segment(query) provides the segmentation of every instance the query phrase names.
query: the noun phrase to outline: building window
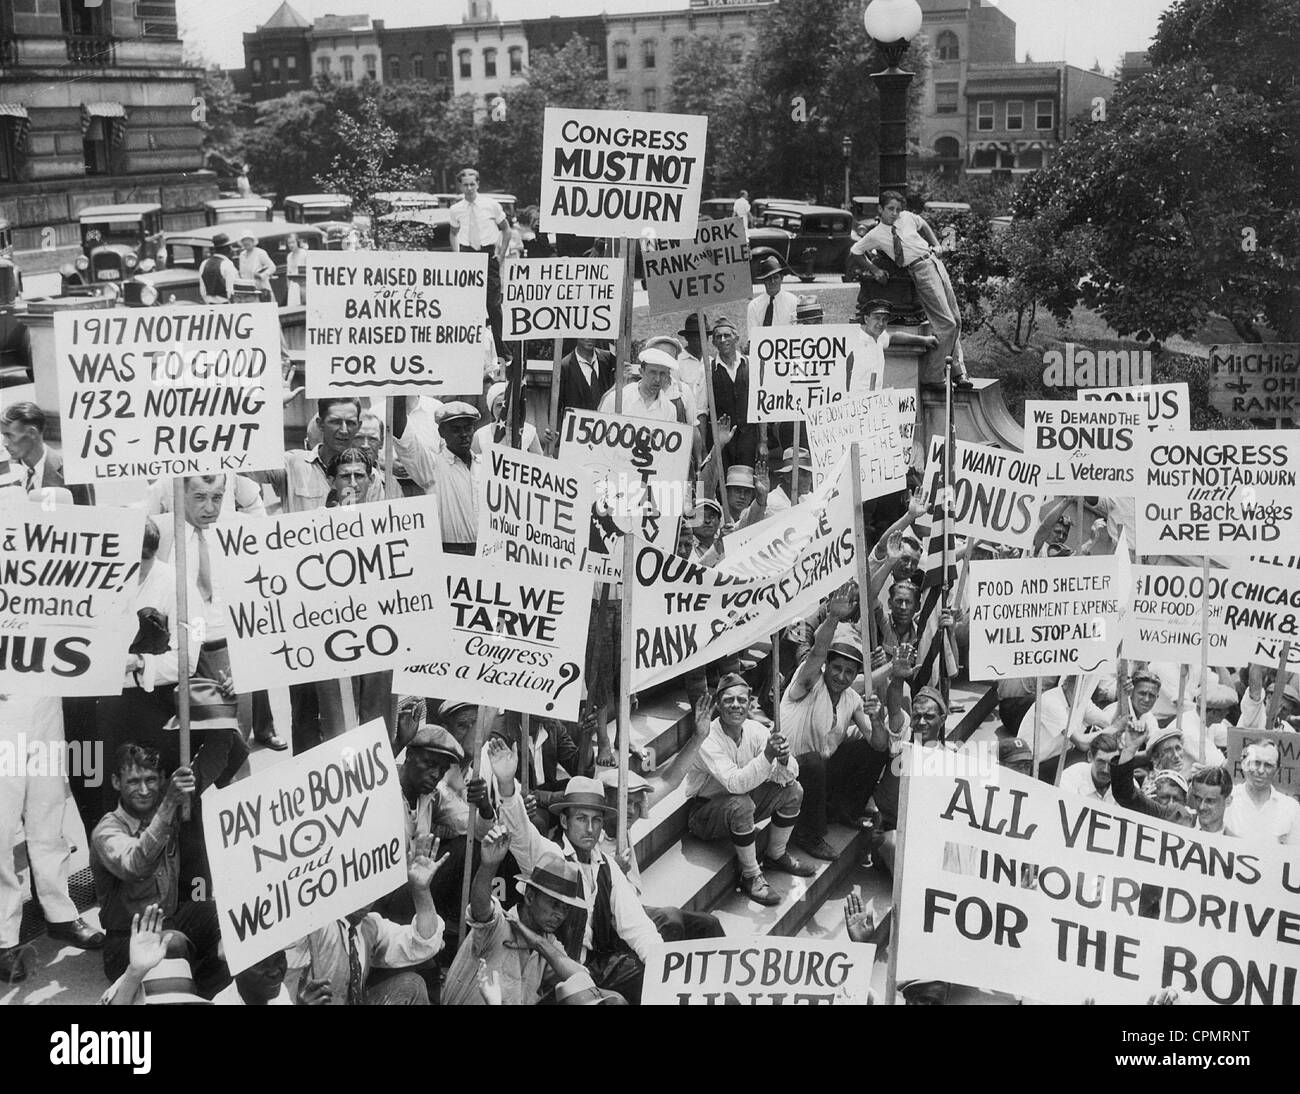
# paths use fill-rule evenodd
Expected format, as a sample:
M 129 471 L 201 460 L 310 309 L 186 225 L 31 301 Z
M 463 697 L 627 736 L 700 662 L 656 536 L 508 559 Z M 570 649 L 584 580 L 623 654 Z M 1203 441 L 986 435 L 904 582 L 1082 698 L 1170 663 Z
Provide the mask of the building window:
M 958 140 L 953 137 L 940 137 L 935 142 L 934 148 L 937 158 L 945 160 L 960 159 L 960 146 Z
M 484 71 L 485 78 L 495 78 L 497 74 L 497 51 L 494 49 L 487 49 L 483 50 Z
M 0 117 L 0 182 L 19 182 L 21 162 L 20 148 L 26 123 L 26 118 Z
M 433 56 L 433 79 L 438 80 L 445 80 L 449 79 L 449 55 L 443 51 L 437 51 Z M 420 77 L 423 77 L 423 67 L 421 63 Z
M 387 57 L 386 74 L 386 79 L 390 82 L 400 81 L 401 73 L 400 59 L 395 57 Z
M 958 83 L 954 82 L 935 83 L 935 113 L 949 114 L 958 113 Z
M 628 67 L 628 47 L 626 42 L 616 42 L 613 47 L 614 55 L 614 69 L 617 71 L 626 71 Z
M 87 5 L 84 0 L 61 0 L 61 18 L 64 34 L 81 36 L 108 37 L 111 33 L 111 11 L 108 4 L 98 4 L 92 7 Z M 8 7 L 14 6 L 11 2 Z
M 411 77 L 414 79 L 424 79 L 424 63 L 422 54 L 417 53 L 412 55 L 410 62 L 411 66 Z
M 83 138 L 83 149 L 86 175 L 105 175 L 110 173 L 110 126 L 108 118 L 95 117 L 90 120 Z
M 647 111 L 654 111 L 658 108 L 657 89 L 653 88 L 646 88 L 643 92 L 644 109 Z
M 1035 101 L 1035 129 L 1040 130 L 1050 130 L 1054 128 L 1054 102 L 1049 98 Z
M 269 82 L 274 83 L 282 83 L 280 65 L 280 59 L 277 55 L 270 58 L 270 73 Z
M 290 55 L 285 58 L 286 78 L 291 82 L 296 80 L 297 74 L 296 56 Z
M 977 131 L 992 131 L 994 128 L 994 103 L 991 101 L 981 101 L 977 103 Z
M 972 167 L 976 169 L 989 169 L 998 167 L 999 157 L 999 152 L 995 149 L 978 149 L 974 151 L 972 159 Z
M 957 61 L 960 56 L 960 46 L 958 36 L 952 30 L 944 30 L 937 35 L 936 42 L 936 58 L 940 61 Z
M 518 77 L 522 75 L 523 71 L 523 47 L 515 46 L 509 49 L 509 73 L 511 77 Z
M 365 55 L 363 58 L 363 66 L 365 70 L 366 78 L 373 80 L 377 79 L 377 59 L 375 55 Z
M 642 42 L 642 51 L 643 67 L 648 70 L 653 70 L 656 65 L 656 43 L 652 40 L 647 40 Z
M 459 73 L 460 79 L 470 79 L 472 76 L 472 54 L 470 50 L 462 50 L 458 52 Z
M 1042 149 L 1025 149 L 1018 155 L 1016 166 L 1021 169 L 1036 170 L 1041 168 L 1044 164 L 1044 155 Z
M 354 77 L 354 59 L 350 56 L 343 56 L 341 60 L 343 80 L 346 82 L 352 82 Z
M 323 56 L 318 59 L 318 73 L 322 76 L 329 76 L 331 72 L 331 58 L 327 56 Z
M 733 35 L 728 38 L 727 47 L 730 62 L 734 64 L 739 63 L 743 60 L 744 50 L 744 38 L 740 35 Z
M 260 58 L 254 58 L 251 63 L 251 78 L 253 83 L 262 83 L 262 62 Z
M 674 38 L 671 42 L 671 51 L 673 58 L 679 57 L 684 47 L 686 41 L 682 38 Z
M 1019 131 L 1024 129 L 1024 105 L 1022 101 L 1008 101 L 1006 105 L 1006 130 L 1011 131 Z

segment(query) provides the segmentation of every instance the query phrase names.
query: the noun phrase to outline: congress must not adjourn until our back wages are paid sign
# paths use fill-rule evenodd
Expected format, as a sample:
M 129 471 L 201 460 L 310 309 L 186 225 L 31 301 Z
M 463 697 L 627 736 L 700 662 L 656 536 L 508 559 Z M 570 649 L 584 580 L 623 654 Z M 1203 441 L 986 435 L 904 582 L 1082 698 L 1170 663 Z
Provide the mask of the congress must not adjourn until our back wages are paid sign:
M 623 238 L 693 239 L 697 225 L 704 165 L 707 120 L 705 116 L 613 111 L 574 110 L 548 107 L 544 116 L 540 211 L 540 227 L 543 231 Z

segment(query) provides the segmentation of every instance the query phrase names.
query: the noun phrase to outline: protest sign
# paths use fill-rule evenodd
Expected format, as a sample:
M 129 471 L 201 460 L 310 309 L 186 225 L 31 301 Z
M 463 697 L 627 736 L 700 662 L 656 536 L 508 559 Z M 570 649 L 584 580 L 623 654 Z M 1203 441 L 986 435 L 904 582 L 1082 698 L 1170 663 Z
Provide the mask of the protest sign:
M 1149 429 L 1184 431 L 1190 430 L 1190 399 L 1188 386 L 1185 382 L 1122 387 L 1081 389 L 1077 397 L 1080 402 L 1137 403 L 1144 404 L 1146 409 L 1146 424 Z
M 1278 551 L 1300 541 L 1300 515 L 1297 511 L 1300 440 L 1295 431 L 1247 431 L 1141 432 L 1136 446 L 1138 473 L 1134 489 L 1136 508 L 1136 550 L 1141 554 L 1176 553 L 1250 555 L 1265 550 Z
M 898 979 L 940 979 L 1054 1003 L 1077 1004 L 1091 996 L 1104 1003 L 1143 1003 L 1162 987 L 1174 987 L 1188 1004 L 1297 1003 L 1300 976 L 1300 918 L 1293 894 L 1300 889 L 1300 858 L 1293 847 L 1242 841 L 1181 827 L 1067 793 L 1003 767 L 989 780 L 938 774 L 907 778 L 900 844 L 906 847 L 896 933 Z
M 1042 469 L 1036 462 L 1018 453 L 957 440 L 954 447 L 951 490 L 951 511 L 954 518 L 953 529 L 957 534 L 1032 552 L 1043 495 L 1038 485 Z M 921 494 L 927 498 L 934 497 L 936 481 L 945 462 L 944 439 L 938 435 L 932 437 Z
M 234 974 L 400 887 L 406 881 L 405 814 L 395 763 L 384 722 L 377 719 L 223 788 L 209 787 L 203 794 L 203 829 L 226 962 Z
M 690 308 L 699 309 L 739 301 L 748 301 L 752 294 L 750 256 L 745 225 L 740 217 L 704 221 L 699 226 L 692 242 L 682 243 L 662 238 L 656 248 L 642 252 L 650 315 Z
M 807 415 L 809 447 L 815 481 L 819 486 L 833 475 L 854 442 L 859 443 L 862 498 L 867 501 L 905 488 L 909 452 L 902 447 L 898 430 L 897 400 L 892 390 L 853 396 L 831 404 L 812 408 Z
M 693 429 L 689 424 L 658 422 L 622 415 L 569 409 L 564 418 L 559 459 L 567 469 L 584 471 L 595 485 L 595 498 L 581 567 L 602 578 L 617 579 L 622 569 L 622 534 L 633 527 L 646 542 L 670 553 L 675 547 L 678 522 L 686 508 Z
M 502 267 L 502 290 L 505 339 L 552 339 L 585 337 L 606 340 L 616 339 L 620 328 L 623 296 L 621 260 L 615 259 L 582 258 L 516 258 L 507 260 Z
M 905 459 L 909 466 L 914 466 L 918 458 L 924 459 L 925 452 L 921 451 L 916 439 L 916 429 L 919 413 L 916 388 L 883 389 L 894 394 L 897 406 L 897 424 L 900 445 Z
M 71 484 L 282 467 L 284 446 L 279 324 L 273 304 L 246 305 L 160 307 L 58 312 L 54 315 L 55 367 L 59 391 L 65 480 Z
M 1209 351 L 1210 376 L 1209 395 L 1211 405 L 1226 417 L 1238 419 L 1271 419 L 1275 421 L 1300 418 L 1300 344 L 1294 343 L 1214 344 Z
M 566 472 L 559 461 L 496 445 L 489 445 L 484 454 L 487 473 L 478 479 L 479 505 L 477 556 L 485 560 L 500 560 L 561 569 L 579 569 L 583 553 L 589 545 L 591 515 L 594 507 L 595 490 L 589 474 Z
M 1120 575 L 1115 555 L 1035 559 L 1032 568 L 1019 559 L 977 560 L 970 563 L 971 602 L 970 647 L 971 679 L 1020 678 L 1045 675 L 1074 674 L 1096 670 L 1114 657 L 1118 636 L 1118 617 L 1124 606 L 1120 599 Z
M 1025 405 L 1025 456 L 1043 467 L 1041 483 L 1046 493 L 1089 495 L 1097 493 L 1130 494 L 1137 465 L 1135 455 L 1136 436 L 1148 433 L 1146 408 L 1128 404 L 1083 405 L 1079 402 L 1051 401 L 1027 401 Z
M 1225 662 L 1229 664 L 1261 663 L 1276 666 L 1282 642 L 1300 640 L 1300 569 L 1243 559 L 1235 559 L 1222 582 L 1221 631 L 1226 641 Z M 1279 653 L 1270 660 L 1259 659 L 1257 648 L 1261 640 L 1272 640 L 1270 646 L 1278 646 Z
M 692 239 L 695 233 L 704 170 L 707 116 L 568 109 L 547 107 L 544 114 L 540 212 L 542 231 L 625 238 Z
M 481 392 L 484 357 L 491 337 L 485 324 L 488 255 L 474 252 L 372 251 L 340 252 L 316 252 L 306 268 L 306 391 L 308 396 L 428 394 L 440 398 Z
M 451 624 L 435 647 L 434 660 L 412 661 L 395 671 L 394 686 L 397 690 L 487 704 L 531 714 L 576 721 L 581 695 L 593 578 L 578 570 L 537 572 L 533 567 L 496 560 L 489 568 L 473 557 L 449 555 L 443 559 L 446 599 L 450 606 Z
M 5 501 L 0 509 L 0 693 L 72 697 L 120 694 L 138 621 L 132 609 L 138 579 L 145 515 L 141 510 Z
M 867 1005 L 876 946 L 869 944 L 757 935 L 751 938 L 708 939 L 696 939 L 653 946 L 646 962 L 642 1005 Z
M 240 693 L 397 668 L 417 656 L 432 635 L 446 633 L 450 618 L 441 577 L 444 573 L 437 497 L 426 496 L 243 520 L 211 528 L 218 550 L 211 553 L 214 575 L 226 598 L 232 676 Z
M 1133 565 L 1133 601 L 1120 623 L 1124 657 L 1136 660 L 1188 663 L 1199 659 L 1202 637 L 1202 610 L 1206 589 L 1201 569 L 1175 565 Z M 1224 579 L 1226 574 L 1220 570 L 1211 573 L 1208 591 L 1210 611 L 1208 637 L 1212 664 L 1231 663 L 1223 658 L 1228 639 L 1222 628 Z
M 1230 726 L 1227 731 L 1228 735 L 1227 750 L 1228 765 L 1236 784 L 1241 784 L 1246 777 L 1241 765 L 1246 746 L 1263 741 L 1271 741 L 1276 745 L 1278 752 L 1278 767 L 1273 775 L 1272 781 L 1282 792 L 1293 796 L 1300 792 L 1300 733 L 1286 730 L 1250 730 Z M 1234 793 L 1245 793 L 1245 789 L 1239 789 Z
M 835 475 L 797 507 L 784 513 L 786 532 L 774 524 L 767 535 L 749 541 L 740 557 L 724 559 L 717 567 L 703 567 L 640 543 L 636 549 L 631 687 L 637 691 L 705 665 L 768 638 L 792 619 L 814 610 L 820 599 L 857 576 L 850 467 L 846 458 Z
M 750 352 L 750 380 L 747 409 L 749 422 L 789 422 L 803 420 L 807 411 L 843 400 L 849 393 L 862 332 L 852 324 L 818 326 L 803 325 L 766 327 L 752 334 Z

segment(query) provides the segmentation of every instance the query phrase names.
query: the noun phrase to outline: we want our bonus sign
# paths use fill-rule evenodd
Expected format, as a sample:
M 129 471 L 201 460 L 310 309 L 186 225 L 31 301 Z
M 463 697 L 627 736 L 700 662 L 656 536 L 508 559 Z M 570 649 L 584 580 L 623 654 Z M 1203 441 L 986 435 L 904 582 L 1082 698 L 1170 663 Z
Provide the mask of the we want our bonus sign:
M 661 239 L 692 239 L 697 224 L 705 155 L 707 120 L 705 116 L 547 108 L 544 115 L 541 193 L 541 226 L 545 231 L 639 239 L 647 231 Z

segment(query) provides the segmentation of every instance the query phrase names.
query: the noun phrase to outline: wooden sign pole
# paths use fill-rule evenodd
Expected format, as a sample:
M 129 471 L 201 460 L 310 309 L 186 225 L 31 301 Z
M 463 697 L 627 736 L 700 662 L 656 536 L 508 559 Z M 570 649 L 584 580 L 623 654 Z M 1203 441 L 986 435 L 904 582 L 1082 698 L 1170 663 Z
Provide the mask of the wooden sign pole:
M 730 519 L 730 513 L 721 448 L 718 438 L 718 419 L 712 367 L 708 346 L 705 312 L 702 308 L 695 311 L 699 333 L 708 417 L 713 440 L 712 459 L 723 509 L 720 527 Z
M 185 516 L 185 484 L 183 476 L 176 476 L 173 481 L 174 559 L 176 579 L 177 616 L 174 627 L 175 640 L 177 644 L 178 680 L 175 694 L 179 727 L 179 754 L 181 766 L 188 767 L 191 759 L 190 677 L 192 670 L 190 662 L 190 640 L 195 622 L 190 618 L 187 558 L 187 522 Z M 182 807 L 182 818 L 188 820 L 190 816 L 190 803 L 187 799 Z
M 460 912 L 459 942 L 463 943 L 468 930 L 468 910 L 474 863 L 475 833 L 477 809 L 471 807 L 467 820 L 466 841 Z M 480 759 L 486 732 L 494 713 L 493 708 L 481 703 L 477 708 L 476 719 L 472 737 L 470 741 L 471 779 L 480 778 Z

